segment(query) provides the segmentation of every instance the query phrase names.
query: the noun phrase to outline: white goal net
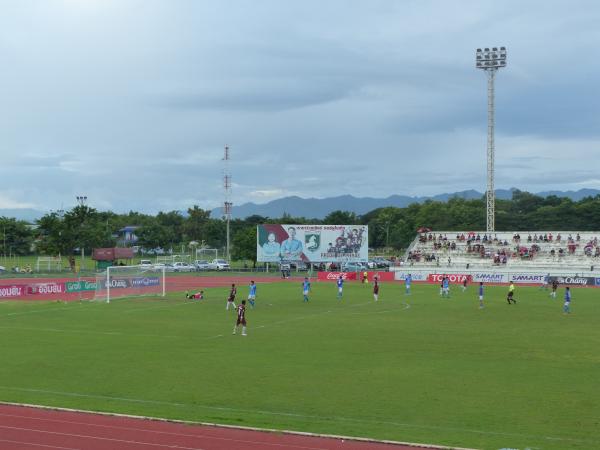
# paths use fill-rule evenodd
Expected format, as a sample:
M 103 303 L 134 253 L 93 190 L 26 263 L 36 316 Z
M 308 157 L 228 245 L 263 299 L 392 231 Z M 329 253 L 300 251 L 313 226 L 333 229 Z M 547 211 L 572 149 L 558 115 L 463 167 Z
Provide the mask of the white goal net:
M 144 296 L 165 296 L 166 291 L 165 278 L 165 266 L 155 268 L 146 266 L 137 265 L 135 266 L 112 266 L 107 268 L 106 271 L 97 274 L 96 281 L 96 288 L 94 300 L 104 301 L 109 302 L 113 299 L 125 297 Z

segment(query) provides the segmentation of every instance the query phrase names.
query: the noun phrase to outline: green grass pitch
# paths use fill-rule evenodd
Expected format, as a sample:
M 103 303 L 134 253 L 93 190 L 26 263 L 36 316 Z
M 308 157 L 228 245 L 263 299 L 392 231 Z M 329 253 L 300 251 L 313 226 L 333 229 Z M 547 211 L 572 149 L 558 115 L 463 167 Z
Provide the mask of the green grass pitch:
M 517 305 L 505 304 L 506 287 L 487 287 L 485 309 L 479 310 L 475 285 L 465 292 L 453 285 L 451 299 L 441 299 L 436 286 L 414 285 L 412 296 L 404 296 L 404 285 L 382 284 L 379 302 L 374 303 L 371 288 L 347 282 L 342 302 L 337 300 L 335 284 L 314 282 L 310 302 L 303 304 L 300 282 L 258 283 L 257 307 L 247 313 L 249 336 L 231 335 L 236 313 L 225 310 L 226 288 L 205 289 L 207 300 L 199 302 L 185 301 L 182 293 L 169 294 L 166 299 L 136 298 L 104 303 L 0 302 L 0 400 L 229 424 L 358 436 L 478 448 L 583 449 L 600 448 L 600 290 L 573 288 L 572 315 L 562 315 L 562 288 L 556 301 L 538 288 L 516 287 Z M 238 301 L 247 296 L 247 287 L 240 286 Z

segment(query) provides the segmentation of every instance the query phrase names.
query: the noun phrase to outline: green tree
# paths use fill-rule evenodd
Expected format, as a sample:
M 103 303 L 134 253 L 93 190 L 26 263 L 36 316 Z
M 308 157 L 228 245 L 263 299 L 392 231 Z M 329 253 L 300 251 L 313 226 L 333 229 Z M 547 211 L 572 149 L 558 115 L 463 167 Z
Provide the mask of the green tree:
M 257 259 L 256 248 L 257 244 L 256 237 L 256 228 L 252 227 L 247 227 L 247 228 L 237 231 L 233 237 L 232 242 L 233 246 L 231 254 L 233 259 L 240 260 L 251 260 L 253 263 L 253 267 L 256 267 L 256 257 Z
M 31 253 L 34 235 L 30 225 L 25 221 L 17 220 L 14 218 L 0 217 L 0 245 L 0 253 L 3 255 L 26 255 Z
M 323 224 L 338 225 L 348 225 L 357 224 L 358 220 L 356 214 L 353 212 L 337 210 L 328 214 L 323 220 Z

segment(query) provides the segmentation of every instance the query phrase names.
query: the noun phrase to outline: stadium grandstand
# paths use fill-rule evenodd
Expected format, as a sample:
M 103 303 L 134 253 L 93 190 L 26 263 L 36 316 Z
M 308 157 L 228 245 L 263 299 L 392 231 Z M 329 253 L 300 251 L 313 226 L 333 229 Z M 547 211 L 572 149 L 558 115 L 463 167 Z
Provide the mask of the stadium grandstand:
M 495 271 L 528 270 L 555 272 L 594 272 L 600 264 L 600 244 L 598 240 L 599 232 L 531 231 L 497 232 L 492 233 L 480 232 L 432 231 L 418 234 L 408 248 L 403 260 L 403 266 L 413 266 L 417 269 L 435 267 L 441 270 L 452 269 L 486 269 Z

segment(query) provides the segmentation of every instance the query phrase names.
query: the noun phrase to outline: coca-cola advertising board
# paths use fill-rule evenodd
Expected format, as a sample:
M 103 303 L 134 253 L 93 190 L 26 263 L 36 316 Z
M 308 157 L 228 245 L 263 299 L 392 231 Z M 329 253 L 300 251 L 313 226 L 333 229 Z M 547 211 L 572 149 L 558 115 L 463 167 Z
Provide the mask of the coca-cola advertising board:
M 343 280 L 355 280 L 362 279 L 363 273 L 349 272 L 318 272 L 318 281 L 333 281 L 337 280 L 340 275 L 342 275 Z M 378 272 L 369 271 L 366 276 L 371 283 L 376 275 L 379 281 L 393 281 L 395 280 L 393 272 Z
M 338 279 L 341 274 L 343 280 L 356 280 L 357 276 L 356 272 L 318 272 L 318 280 L 323 281 L 334 281 Z

